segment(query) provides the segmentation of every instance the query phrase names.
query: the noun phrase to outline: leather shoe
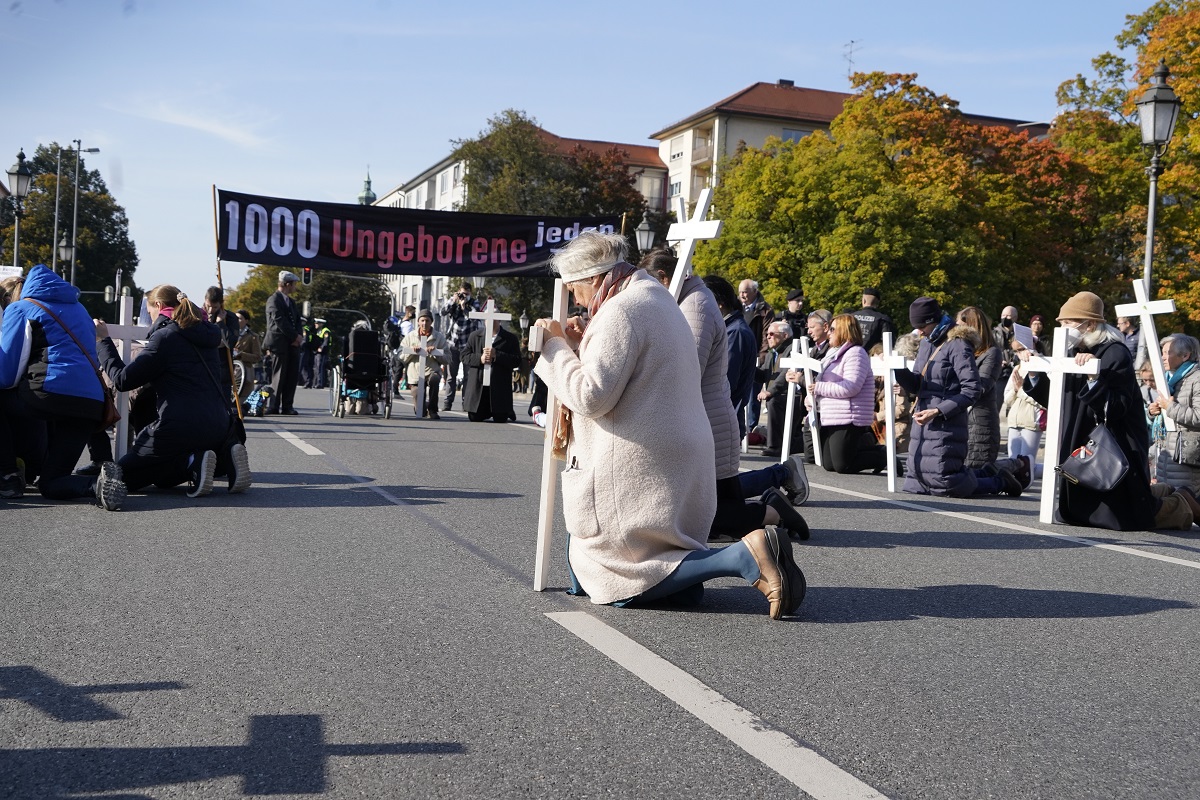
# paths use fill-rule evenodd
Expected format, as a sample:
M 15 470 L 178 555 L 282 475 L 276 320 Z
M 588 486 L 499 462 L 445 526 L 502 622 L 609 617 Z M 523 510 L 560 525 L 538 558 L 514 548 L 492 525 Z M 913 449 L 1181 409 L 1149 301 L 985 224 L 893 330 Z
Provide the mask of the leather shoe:
M 769 487 L 760 498 L 762 503 L 774 509 L 779 514 L 781 526 L 787 529 L 792 535 L 801 540 L 807 540 L 811 537 L 809 527 L 802 515 L 794 509 L 784 496 L 775 487 Z
M 777 531 L 773 526 L 766 529 L 758 529 L 746 535 L 743 540 L 760 570 L 760 577 L 752 584 L 768 599 L 770 619 L 777 619 L 782 617 L 791 600 L 788 588 L 788 579 L 781 555 L 783 545 Z M 790 543 L 783 537 L 782 542 L 786 544 L 790 554 Z
M 280 414 L 285 415 L 299 415 L 299 412 L 293 408 L 289 409 L 286 409 L 280 412 Z
M 806 592 L 806 578 L 794 560 L 792 547 L 786 536 L 780 536 L 780 552 L 783 571 L 787 578 L 786 584 L 787 590 L 787 601 L 784 608 L 784 614 L 794 615 L 805 598 Z

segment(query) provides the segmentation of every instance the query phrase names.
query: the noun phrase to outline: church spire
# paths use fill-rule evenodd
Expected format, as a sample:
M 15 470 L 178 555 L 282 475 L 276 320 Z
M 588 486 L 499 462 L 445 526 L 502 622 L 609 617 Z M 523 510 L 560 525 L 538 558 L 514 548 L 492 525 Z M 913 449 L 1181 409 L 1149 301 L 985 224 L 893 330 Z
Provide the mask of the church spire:
M 358 203 L 361 205 L 371 205 L 375 202 L 377 198 L 371 187 L 371 180 L 368 166 L 367 175 L 363 189 L 358 196 Z

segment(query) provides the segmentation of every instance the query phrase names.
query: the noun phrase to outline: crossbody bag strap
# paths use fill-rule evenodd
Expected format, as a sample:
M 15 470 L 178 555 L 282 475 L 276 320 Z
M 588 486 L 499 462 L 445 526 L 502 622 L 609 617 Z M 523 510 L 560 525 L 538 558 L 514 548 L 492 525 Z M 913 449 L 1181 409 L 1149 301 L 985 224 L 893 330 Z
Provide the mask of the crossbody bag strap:
M 214 386 L 227 405 L 227 410 L 232 411 L 232 399 L 221 387 L 215 376 L 204 360 L 199 348 L 194 342 L 188 341 L 188 342 L 196 352 L 199 360 L 204 368 Z
M 56 322 L 70 337 L 73 340 L 92 366 L 103 390 L 107 388 L 99 369 L 98 365 L 69 327 L 65 325 L 55 312 L 39 301 L 31 298 L 22 298 L 25 300 L 41 308 L 49 314 Z

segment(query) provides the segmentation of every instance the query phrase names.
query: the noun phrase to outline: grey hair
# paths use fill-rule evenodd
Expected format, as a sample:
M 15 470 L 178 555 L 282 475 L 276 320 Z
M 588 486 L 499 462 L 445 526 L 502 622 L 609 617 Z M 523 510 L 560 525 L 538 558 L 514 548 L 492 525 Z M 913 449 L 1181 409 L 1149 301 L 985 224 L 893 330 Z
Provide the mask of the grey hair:
M 751 289 L 752 289 L 757 293 L 759 290 L 759 285 L 756 280 L 750 279 L 744 279 L 741 283 L 748 283 Z M 739 286 L 740 289 L 740 283 Z
M 1092 326 L 1087 330 L 1081 332 L 1079 343 L 1076 347 L 1076 352 L 1081 347 L 1086 348 L 1086 351 L 1093 351 L 1096 347 L 1105 342 L 1125 342 L 1124 335 L 1115 327 L 1106 323 L 1090 320 L 1084 320 L 1081 325 L 1081 330 L 1084 325 Z
M 777 333 L 782 333 L 787 338 L 792 338 L 794 334 L 792 327 L 786 320 L 778 320 L 773 322 L 768 326 L 767 330 L 775 329 Z
M 1161 341 L 1161 346 L 1170 346 L 1168 351 L 1172 356 L 1183 357 L 1185 362 L 1193 362 L 1200 361 L 1200 342 L 1194 337 L 1184 334 L 1172 334 Z
M 833 315 L 829 310 L 823 309 L 813 310 L 808 316 L 808 319 L 816 318 L 823 324 L 827 326 L 831 324 Z
M 552 256 L 550 264 L 552 270 L 557 274 L 578 274 L 601 264 L 612 266 L 628 259 L 628 240 L 620 233 L 604 233 L 597 231 L 585 231 L 568 243 Z M 601 272 L 610 271 L 606 269 Z

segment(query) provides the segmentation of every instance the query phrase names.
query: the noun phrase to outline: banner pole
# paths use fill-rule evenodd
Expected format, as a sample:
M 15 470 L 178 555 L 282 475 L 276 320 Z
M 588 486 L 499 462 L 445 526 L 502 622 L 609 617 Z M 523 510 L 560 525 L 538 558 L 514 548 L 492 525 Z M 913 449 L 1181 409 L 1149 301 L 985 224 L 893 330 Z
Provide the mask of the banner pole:
M 214 237 L 215 251 L 218 253 L 216 261 L 216 275 L 218 287 L 223 290 L 223 286 L 221 266 L 221 260 L 219 256 L 219 249 L 220 245 L 219 238 L 219 221 L 218 198 L 216 186 L 213 183 L 212 188 L 213 205 L 214 213 L 213 217 L 214 227 Z

